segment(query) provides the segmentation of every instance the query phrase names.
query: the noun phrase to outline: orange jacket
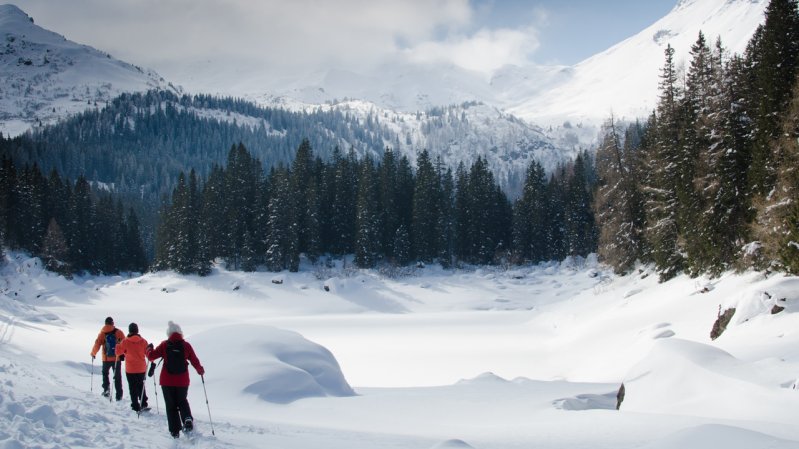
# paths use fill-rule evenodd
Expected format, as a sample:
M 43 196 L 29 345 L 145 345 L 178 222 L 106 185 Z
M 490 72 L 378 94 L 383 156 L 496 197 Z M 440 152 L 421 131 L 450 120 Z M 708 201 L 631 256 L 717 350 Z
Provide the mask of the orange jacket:
M 110 357 L 106 356 L 105 345 L 106 334 L 115 330 L 115 335 L 117 339 L 117 348 L 119 343 L 125 339 L 125 335 L 121 330 L 117 329 L 112 325 L 104 325 L 97 337 L 95 343 L 91 352 L 91 356 L 94 358 L 102 346 L 102 361 L 106 362 L 107 361 L 113 362 L 117 360 L 116 356 Z
M 141 373 L 145 373 L 147 369 L 147 363 L 145 357 L 145 353 L 148 343 L 147 341 L 137 334 L 131 335 L 116 345 L 116 355 L 125 355 L 125 371 L 130 374 Z

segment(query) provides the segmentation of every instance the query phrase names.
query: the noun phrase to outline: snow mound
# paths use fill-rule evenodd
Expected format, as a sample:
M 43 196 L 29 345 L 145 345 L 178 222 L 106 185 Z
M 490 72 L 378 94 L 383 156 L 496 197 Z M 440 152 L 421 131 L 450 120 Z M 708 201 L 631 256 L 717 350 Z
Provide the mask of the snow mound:
M 188 338 L 209 372 L 209 384 L 211 375 L 240 392 L 254 395 L 264 401 L 283 404 L 310 397 L 340 396 L 354 396 L 354 392 L 346 380 L 337 361 L 329 350 L 306 339 L 297 333 L 266 326 L 248 325 L 216 327 Z M 210 355 L 212 359 L 202 359 L 204 353 Z
M 775 277 L 772 281 L 763 285 L 753 286 L 744 290 L 738 295 L 730 298 L 722 304 L 722 309 L 736 308 L 731 324 L 739 325 L 761 315 L 770 315 L 772 310 L 776 306 L 784 308 L 787 313 L 799 312 L 799 279 Z
M 489 383 L 504 384 L 509 383 L 509 381 L 491 372 L 485 372 L 471 379 L 463 379 L 457 382 L 458 385 L 488 384 Z
M 630 370 L 624 382 L 626 391 L 621 410 L 654 413 L 679 414 L 728 419 L 771 420 L 775 422 L 788 423 L 799 413 L 799 404 L 794 393 L 765 378 L 757 366 L 737 359 L 727 352 L 710 345 L 673 338 L 656 340 L 649 354 Z
M 780 439 L 761 433 L 730 426 L 715 424 L 707 424 L 682 430 L 671 435 L 646 445 L 641 449 L 662 449 L 681 448 L 685 449 L 719 447 L 727 449 L 742 449 L 759 448 L 780 449 L 797 448 L 797 442 Z
M 574 397 L 560 399 L 553 401 L 553 406 L 558 409 L 573 411 L 590 410 L 615 410 L 617 402 L 616 391 L 603 394 L 581 394 Z
M 468 448 L 474 449 L 474 447 L 463 441 L 458 439 L 450 439 L 452 440 L 447 440 L 437 444 L 431 447 L 431 449 L 470 449 Z

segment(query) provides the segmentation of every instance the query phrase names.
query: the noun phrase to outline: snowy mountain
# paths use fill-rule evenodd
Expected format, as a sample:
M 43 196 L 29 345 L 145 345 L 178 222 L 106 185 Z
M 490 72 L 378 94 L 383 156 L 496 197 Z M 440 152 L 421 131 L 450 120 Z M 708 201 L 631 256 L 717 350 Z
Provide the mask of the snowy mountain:
M 364 72 L 333 68 L 282 79 L 255 62 L 235 66 L 216 64 L 211 60 L 187 67 L 173 80 L 191 92 L 237 96 L 264 106 L 306 110 L 338 108 L 365 123 L 376 118 L 387 132 L 380 136 L 382 143 L 414 158 L 417 151 L 426 148 L 452 166 L 460 162 L 469 163 L 479 155 L 487 159 L 503 186 L 517 186 L 525 166 L 535 157 L 550 171 L 557 163 L 573 156 L 577 150 L 594 144 L 599 125 L 612 113 L 617 117 L 629 119 L 646 116 L 656 104 L 658 77 L 666 44 L 674 46 L 678 64 L 684 64 L 690 47 L 701 29 L 710 40 L 720 35 L 730 52 L 742 52 L 753 31 L 762 20 L 767 0 L 681 0 L 669 14 L 638 34 L 574 66 L 504 66 L 488 76 L 449 64 L 412 62 L 401 58 Z M 36 26 L 30 17 L 12 5 L 0 6 L 0 29 L 6 46 L 0 58 L 0 132 L 18 134 L 39 122 L 48 123 L 128 91 L 141 91 L 153 88 L 177 90 L 153 72 L 113 59 L 108 55 Z M 207 112 L 223 121 L 231 115 L 221 111 Z M 343 148 L 359 143 L 343 142 Z
M 69 114 L 82 111 L 98 103 L 107 101 L 124 92 L 140 91 L 156 88 L 167 89 L 171 86 L 156 73 L 115 59 L 109 55 L 87 46 L 77 44 L 60 35 L 35 25 L 33 19 L 14 5 L 0 5 L 0 112 L 0 133 L 16 135 L 37 124 L 53 122 Z
M 371 102 L 352 100 L 328 103 L 320 106 L 288 102 L 285 98 L 278 102 L 284 107 L 297 110 L 337 110 L 356 119 L 367 129 L 376 128 L 380 130 L 384 148 L 388 147 L 407 157 L 414 166 L 420 150 L 427 149 L 434 160 L 438 156 L 448 166 L 454 169 L 461 161 L 467 168 L 479 157 L 485 159 L 500 185 L 513 197 L 519 193 L 529 164 L 535 159 L 550 173 L 565 160 L 573 159 L 581 148 L 579 143 L 582 130 L 576 126 L 562 130 L 557 139 L 550 138 L 546 130 L 522 120 L 495 107 L 483 103 L 471 102 L 448 106 L 434 107 L 422 112 L 408 113 L 380 107 Z M 378 156 L 382 148 L 375 149 Z
M 659 71 L 664 61 L 664 50 L 669 43 L 674 48 L 677 65 L 686 64 L 690 48 L 701 30 L 712 43 L 718 35 L 729 52 L 742 53 L 755 28 L 763 21 L 767 0 L 680 0 L 668 14 L 641 32 L 596 55 L 573 66 L 504 66 L 488 76 L 449 64 L 419 63 L 401 58 L 363 72 L 333 69 L 298 75 L 289 79 L 270 75 L 268 69 L 255 64 L 230 67 L 207 62 L 200 66 L 188 67 L 177 77 L 189 90 L 239 96 L 267 105 L 297 102 L 310 104 L 339 103 L 354 99 L 372 103 L 378 108 L 410 113 L 435 107 L 474 101 L 493 106 L 537 125 L 552 129 L 550 136 L 557 139 L 562 135 L 564 123 L 581 124 L 591 129 L 580 142 L 584 145 L 594 142 L 599 125 L 612 114 L 630 120 L 648 115 L 656 103 Z
M 764 21 L 764 12 L 769 0 L 681 0 L 671 12 L 646 29 L 603 52 L 561 72 L 564 76 L 551 88 L 513 104 L 506 104 L 508 111 L 527 120 L 540 123 L 559 123 L 564 120 L 596 122 L 606 119 L 611 113 L 620 118 L 632 119 L 648 115 L 655 106 L 660 70 L 664 62 L 664 51 L 669 43 L 675 50 L 675 63 L 678 67 L 687 65 L 690 47 L 696 41 L 700 29 L 711 43 L 721 36 L 723 46 L 730 52 L 742 53 L 757 26 Z M 524 87 L 532 82 L 519 83 Z

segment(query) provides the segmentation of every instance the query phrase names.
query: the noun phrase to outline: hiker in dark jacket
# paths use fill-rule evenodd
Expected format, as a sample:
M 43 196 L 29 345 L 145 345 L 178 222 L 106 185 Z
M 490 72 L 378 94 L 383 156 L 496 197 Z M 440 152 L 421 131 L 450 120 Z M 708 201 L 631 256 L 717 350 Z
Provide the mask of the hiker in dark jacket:
M 188 389 L 190 382 L 188 367 L 189 362 L 193 366 L 197 373 L 202 376 L 205 372 L 191 345 L 183 339 L 183 332 L 178 324 L 169 321 L 167 331 L 168 339 L 160 343 L 157 347 L 153 348 L 150 344 L 147 356 L 151 362 L 160 358 L 164 359 L 159 381 L 162 387 L 170 435 L 178 439 L 181 427 L 185 433 L 193 430 L 193 419 L 189 403 L 187 399 Z
M 126 376 L 129 387 L 129 391 L 131 398 L 131 408 L 137 412 L 148 409 L 148 399 L 145 389 L 145 382 L 147 367 L 147 361 L 145 357 L 148 342 L 139 335 L 138 325 L 135 323 L 129 323 L 129 333 L 125 339 L 117 345 L 117 354 L 124 356 Z
M 121 400 L 123 394 L 121 376 L 121 365 L 122 357 L 117 356 L 116 349 L 116 345 L 126 337 L 123 332 L 114 326 L 114 321 L 112 317 L 105 318 L 105 324 L 101 329 L 96 339 L 93 347 L 91 353 L 92 360 L 94 360 L 98 351 L 102 348 L 102 374 L 103 378 L 102 385 L 103 391 L 102 396 L 110 397 L 110 391 L 109 372 L 113 367 L 114 371 L 114 377 L 115 395 L 117 401 Z

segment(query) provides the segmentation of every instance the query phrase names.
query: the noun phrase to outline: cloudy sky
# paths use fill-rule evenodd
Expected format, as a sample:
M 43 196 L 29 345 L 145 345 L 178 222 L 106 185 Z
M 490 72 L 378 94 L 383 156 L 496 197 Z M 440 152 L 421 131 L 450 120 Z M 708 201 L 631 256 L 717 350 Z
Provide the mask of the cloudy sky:
M 267 66 L 296 70 L 312 70 L 324 67 L 367 69 L 395 59 L 423 62 L 446 62 L 487 74 L 505 64 L 574 64 L 641 30 L 668 12 L 678 0 L 250 0 L 12 0 L 40 25 L 64 35 L 69 39 L 96 47 L 120 59 L 168 74 L 178 66 L 209 61 L 236 64 L 241 61 L 256 61 Z

